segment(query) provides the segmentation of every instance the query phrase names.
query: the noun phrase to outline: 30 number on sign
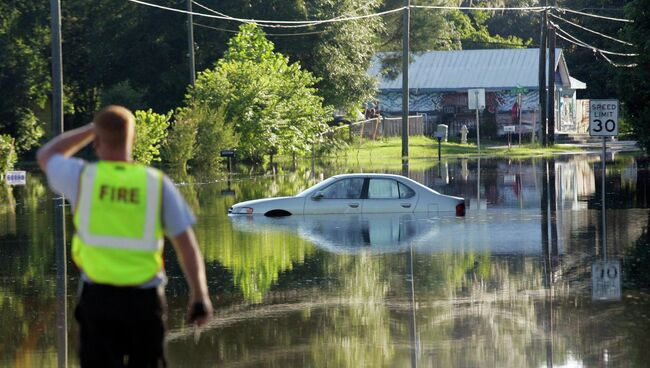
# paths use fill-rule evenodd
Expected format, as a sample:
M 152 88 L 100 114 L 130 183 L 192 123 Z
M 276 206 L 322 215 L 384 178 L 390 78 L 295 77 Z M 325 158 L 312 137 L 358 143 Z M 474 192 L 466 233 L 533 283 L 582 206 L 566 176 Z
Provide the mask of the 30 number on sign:
M 619 107 L 618 100 L 591 100 L 589 106 L 590 123 L 589 130 L 591 136 L 618 136 L 618 113 Z
M 616 131 L 617 125 L 615 121 L 610 119 L 606 120 L 603 124 L 603 121 L 599 119 L 595 119 L 594 122 L 593 132 L 598 133 L 600 133 L 604 131 L 610 133 L 612 133 Z M 617 134 L 612 134 L 615 135 Z

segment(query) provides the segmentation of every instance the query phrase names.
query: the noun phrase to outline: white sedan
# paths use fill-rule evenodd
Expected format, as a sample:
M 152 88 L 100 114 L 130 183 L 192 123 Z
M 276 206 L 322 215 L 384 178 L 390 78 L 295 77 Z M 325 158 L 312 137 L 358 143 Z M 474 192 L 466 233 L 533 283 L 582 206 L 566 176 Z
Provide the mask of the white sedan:
M 454 213 L 458 216 L 465 216 L 465 199 L 441 194 L 432 189 L 404 176 L 387 174 L 346 174 L 333 176 L 294 196 L 262 199 L 241 202 L 234 205 L 228 210 L 230 215 L 262 215 L 272 217 L 296 215 L 327 214 L 360 214 L 383 213 L 428 213 L 435 214 L 441 212 Z

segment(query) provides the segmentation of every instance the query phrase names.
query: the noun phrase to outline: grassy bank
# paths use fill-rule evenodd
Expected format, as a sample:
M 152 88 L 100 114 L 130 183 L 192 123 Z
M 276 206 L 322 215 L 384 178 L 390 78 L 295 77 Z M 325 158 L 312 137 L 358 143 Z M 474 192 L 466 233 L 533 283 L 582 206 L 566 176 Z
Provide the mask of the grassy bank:
M 401 166 L 401 153 L 402 143 L 400 137 L 394 137 L 381 141 L 367 141 L 351 146 L 346 153 L 348 162 L 357 164 L 363 167 L 368 166 L 372 167 Z M 509 148 L 501 142 L 483 141 L 481 145 L 481 157 L 520 157 L 549 156 L 554 154 L 570 152 L 579 152 L 584 149 L 576 146 L 546 147 L 536 144 L 531 144 L 519 146 L 513 145 Z M 430 166 L 433 160 L 438 160 L 438 145 L 437 140 L 421 136 L 415 136 L 409 138 L 409 163 L 410 167 L 422 165 Z M 441 144 L 441 155 L 443 159 L 447 158 L 478 157 L 478 149 L 475 143 L 465 144 L 449 142 Z

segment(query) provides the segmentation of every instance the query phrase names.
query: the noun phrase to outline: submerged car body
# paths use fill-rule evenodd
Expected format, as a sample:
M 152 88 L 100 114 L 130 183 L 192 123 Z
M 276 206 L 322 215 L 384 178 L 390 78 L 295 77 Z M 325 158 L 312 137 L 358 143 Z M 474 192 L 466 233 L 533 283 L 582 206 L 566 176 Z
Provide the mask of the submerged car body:
M 273 217 L 279 216 L 325 214 L 360 214 L 383 213 L 432 213 L 445 212 L 454 213 L 458 216 L 465 216 L 465 202 L 463 198 L 441 194 L 432 189 L 404 176 L 387 174 L 345 174 L 331 177 L 294 196 L 252 200 L 238 203 L 232 206 L 228 212 L 232 215 L 261 215 Z

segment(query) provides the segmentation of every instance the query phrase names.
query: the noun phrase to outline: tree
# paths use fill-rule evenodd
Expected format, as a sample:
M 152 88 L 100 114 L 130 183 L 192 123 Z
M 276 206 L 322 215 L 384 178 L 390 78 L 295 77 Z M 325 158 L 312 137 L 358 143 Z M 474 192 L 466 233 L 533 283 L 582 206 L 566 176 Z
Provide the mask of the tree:
M 281 154 L 296 153 L 303 153 L 311 147 L 318 134 L 326 129 L 325 122 L 331 114 L 331 109 L 324 106 L 322 97 L 317 96 L 314 84 L 319 80 L 309 72 L 302 70 L 298 63 L 290 64 L 288 58 L 274 51 L 274 45 L 265 38 L 264 32 L 254 25 L 249 24 L 240 26 L 240 32 L 228 42 L 229 47 L 223 59 L 219 60 L 214 69 L 207 69 L 199 74 L 195 86 L 188 89 L 187 101 L 189 106 L 205 107 L 215 110 L 223 109 L 227 122 L 234 124 L 235 132 L 240 136 L 239 151 L 244 159 L 260 162 L 264 155 L 274 152 Z
M 182 14 L 149 7 L 122 0 L 71 0 L 62 2 L 63 30 L 64 80 L 70 101 L 74 108 L 74 124 L 87 122 L 98 108 L 102 98 L 114 101 L 115 92 L 126 92 L 132 98 L 120 104 L 134 104 L 133 109 L 151 108 L 155 111 L 168 111 L 181 105 L 189 78 L 189 70 L 187 54 L 186 17 Z M 155 3 L 165 6 L 178 7 L 178 2 L 170 0 L 162 0 Z
M 650 18 L 648 12 L 650 8 L 650 0 L 634 0 L 625 7 L 625 12 L 628 19 L 632 19 L 634 23 L 628 23 L 624 30 L 624 35 L 635 44 L 635 51 L 638 55 L 635 59 L 637 66 L 633 68 L 623 68 L 619 71 L 618 88 L 624 111 L 639 141 L 646 149 L 650 149 L 650 106 L 648 102 L 650 98 L 650 40 L 648 36 L 650 32 Z
M 581 47 L 558 38 L 558 47 L 562 47 L 572 76 L 587 83 L 587 89 L 578 91 L 578 97 L 591 99 L 606 98 L 612 98 L 616 96 L 616 90 L 615 77 L 617 73 L 617 68 L 610 64 L 590 48 Z M 631 53 L 630 47 L 621 44 L 574 26 L 552 16 L 550 19 L 564 31 L 594 47 L 607 50 L 627 53 Z M 623 7 L 629 0 L 600 0 L 596 2 L 589 0 L 569 0 L 562 3 L 565 7 L 595 14 L 620 18 L 624 16 Z M 553 12 L 555 15 L 605 35 L 621 38 L 620 33 L 624 23 L 606 20 L 599 18 L 589 17 L 577 14 Z M 557 34 L 564 35 L 559 30 Z M 622 59 L 622 63 L 628 62 Z
M 16 139 L 16 150 L 20 153 L 31 149 L 38 141 L 43 134 L 42 121 L 36 116 L 35 112 L 44 109 L 48 100 L 48 93 L 50 86 L 48 55 L 50 34 L 47 20 L 48 8 L 47 3 L 27 1 L 0 2 L 0 130 L 0 134 L 8 134 Z
M 288 56 L 291 62 L 299 62 L 301 66 L 320 79 L 315 85 L 318 89 L 317 94 L 324 98 L 324 103 L 342 109 L 348 109 L 367 101 L 375 91 L 375 80 L 367 75 L 372 56 L 376 53 L 379 42 L 379 32 L 384 28 L 381 16 L 355 20 L 327 23 L 299 28 L 265 28 L 268 32 L 267 37 L 273 41 L 277 51 Z M 307 0 L 295 2 L 289 2 L 282 0 L 226 0 L 218 2 L 218 10 L 234 17 L 253 19 L 302 20 L 327 19 L 344 16 L 349 17 L 367 15 L 376 12 L 382 1 L 378 0 Z M 195 22 L 217 28 L 217 31 L 200 26 L 195 29 L 195 38 L 199 47 L 197 51 L 197 66 L 205 63 L 206 58 L 217 59 L 225 53 L 223 46 L 226 42 L 224 29 L 233 29 L 233 21 L 200 18 Z
M 491 48 L 509 48 L 524 47 L 531 43 L 531 39 L 525 41 L 522 37 L 505 33 L 493 33 L 489 26 L 491 19 L 501 16 L 493 11 L 470 11 L 412 8 L 410 14 L 410 40 L 409 49 L 411 53 L 415 53 L 434 50 L 445 50 Z M 383 54 L 382 65 L 382 71 L 388 78 L 396 78 L 401 71 L 401 52 L 394 52 L 402 50 L 403 24 L 403 13 L 399 12 L 386 17 L 386 30 L 381 50 L 387 52 Z M 445 6 L 471 6 L 475 7 L 497 5 L 490 2 L 481 2 L 479 6 L 468 3 L 460 3 L 447 0 L 435 5 Z M 394 9 L 403 5 L 402 0 L 386 0 L 382 9 Z M 430 5 L 430 2 L 413 0 L 411 5 Z

